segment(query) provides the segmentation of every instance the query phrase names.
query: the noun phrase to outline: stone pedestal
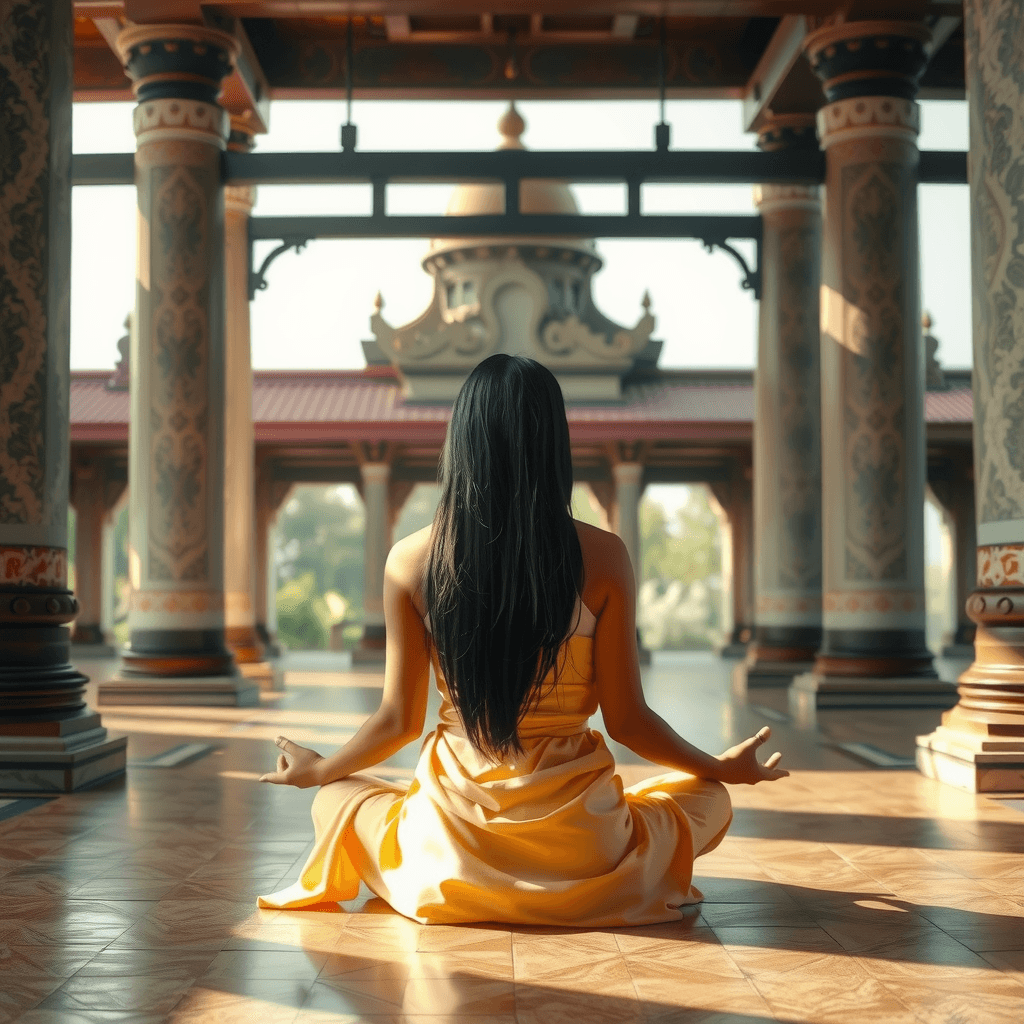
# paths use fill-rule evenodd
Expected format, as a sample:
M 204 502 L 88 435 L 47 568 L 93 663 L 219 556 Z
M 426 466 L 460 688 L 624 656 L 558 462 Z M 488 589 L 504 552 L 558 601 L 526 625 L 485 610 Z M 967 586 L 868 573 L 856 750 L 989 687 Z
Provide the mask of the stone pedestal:
M 258 703 L 258 687 L 240 675 L 225 641 L 224 520 L 225 473 L 224 214 L 221 162 L 229 127 L 227 114 L 215 103 L 222 80 L 231 70 L 238 43 L 230 35 L 200 26 L 150 24 L 127 27 L 117 41 L 139 102 L 134 114 L 139 222 L 137 294 L 131 341 L 130 530 L 130 638 L 118 676 L 99 687 L 99 703 L 225 703 L 246 706 Z
M 967 88 L 970 107 L 970 181 L 972 224 L 974 455 L 977 515 L 976 590 L 967 603 L 968 614 L 977 627 L 974 662 L 959 680 L 959 701 L 933 733 L 918 737 L 917 762 L 924 775 L 975 792 L 1024 792 L 1024 463 L 1019 459 L 1024 428 L 1020 378 L 1024 357 L 1024 279 L 1018 270 L 1021 190 L 1020 169 L 1024 164 L 1024 137 L 1020 130 L 1020 112 L 1024 107 L 1017 29 L 1021 6 L 1014 0 L 966 0 L 965 9 Z
M 755 200 L 763 217 L 762 283 L 755 393 L 753 460 L 755 615 L 754 633 L 744 664 L 735 670 L 736 689 L 788 686 L 795 676 L 810 670 L 821 640 L 821 433 L 819 296 L 821 251 L 821 205 L 818 187 L 767 185 L 755 188 Z M 760 136 L 759 147 L 767 151 L 817 148 L 813 114 L 796 114 L 769 119 Z
M 69 330 L 72 13 L 70 5 L 38 0 L 0 3 L 0 73 L 7 116 L 0 123 L 0 347 L 0 433 L 5 441 L 0 447 L 0 794 L 33 795 L 69 792 L 121 776 L 125 769 L 126 738 L 110 738 L 98 715 L 84 704 L 85 676 L 69 663 L 69 624 L 80 609 L 67 584 L 67 523 L 69 468 Z
M 721 510 L 721 517 L 725 519 L 726 531 L 723 546 L 723 574 L 730 580 L 729 601 L 731 612 L 731 626 L 719 654 L 725 659 L 745 659 L 753 633 L 754 592 L 753 557 L 753 521 L 752 466 L 736 462 L 729 480 L 711 483 L 711 491 Z
M 922 24 L 892 21 L 848 22 L 819 29 L 807 38 L 808 61 L 824 83 L 827 105 L 818 114 L 819 136 L 826 155 L 821 302 L 823 593 L 823 640 L 811 673 L 796 678 L 791 692 L 795 711 L 811 700 L 819 706 L 948 706 L 955 700 L 951 686 L 938 681 L 925 640 L 924 544 L 924 355 L 920 332 L 917 187 L 919 109 L 913 99 L 926 59 L 927 29 Z
M 385 656 L 386 640 L 383 600 L 385 564 L 390 547 L 390 527 L 388 501 L 390 466 L 385 462 L 366 462 L 361 467 L 362 484 L 361 488 L 365 512 L 364 579 L 364 619 L 363 634 L 352 654 L 353 664 L 382 664 Z

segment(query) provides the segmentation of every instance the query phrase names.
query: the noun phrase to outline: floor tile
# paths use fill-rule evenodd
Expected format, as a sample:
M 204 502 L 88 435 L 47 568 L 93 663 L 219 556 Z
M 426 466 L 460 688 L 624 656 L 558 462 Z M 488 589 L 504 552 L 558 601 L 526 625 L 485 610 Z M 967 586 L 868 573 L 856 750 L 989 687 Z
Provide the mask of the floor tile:
M 254 897 L 291 882 L 311 849 L 310 793 L 257 786 L 246 780 L 274 756 L 267 736 L 292 722 L 330 745 L 338 730 L 317 729 L 317 720 L 365 715 L 363 691 L 306 670 L 258 709 L 110 709 L 107 719 L 129 730 L 137 758 L 214 736 L 221 752 L 173 770 L 130 773 L 124 785 L 61 797 L 0 825 L 0 1024 L 136 1024 L 542 1024 L 658 1021 L 662 1024 L 864 1024 L 967 1024 L 1011 1021 L 1024 993 L 1024 817 L 993 801 L 940 786 L 912 772 L 879 772 L 829 752 L 821 744 L 856 741 L 909 752 L 919 713 L 878 711 L 823 714 L 818 731 L 801 733 L 780 723 L 775 735 L 789 762 L 804 767 L 778 786 L 734 787 L 735 827 L 719 848 L 697 862 L 694 881 L 707 898 L 664 924 L 595 930 L 502 925 L 422 926 L 397 914 L 363 886 L 355 901 L 292 912 L 257 912 Z M 731 700 L 727 667 L 707 655 L 645 667 L 645 689 L 658 707 L 731 744 L 758 714 Z M 654 767 L 630 762 L 621 767 L 629 783 L 658 772 Z
M 40 1003 L 41 1009 L 70 1010 L 114 1010 L 156 1014 L 169 1012 L 179 1001 L 192 984 L 191 979 L 144 976 L 87 976 L 75 975 Z

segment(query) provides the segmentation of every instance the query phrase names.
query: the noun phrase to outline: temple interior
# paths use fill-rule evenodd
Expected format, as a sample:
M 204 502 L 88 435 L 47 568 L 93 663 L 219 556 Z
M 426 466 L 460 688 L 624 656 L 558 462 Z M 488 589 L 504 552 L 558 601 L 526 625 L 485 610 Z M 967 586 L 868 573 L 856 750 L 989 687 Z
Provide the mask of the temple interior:
M 744 0 L 492 5 L 381 0 L 0 0 L 0 912 L 0 1024 L 557 1022 L 1020 1024 L 1024 998 L 1024 362 L 1022 0 L 889 3 Z M 379 705 L 385 673 L 384 563 L 419 485 L 433 485 L 453 401 L 470 370 L 495 351 L 534 357 L 553 371 L 566 399 L 575 480 L 594 522 L 622 538 L 644 594 L 646 496 L 665 486 L 700 488 L 719 532 L 713 650 L 684 650 L 638 637 L 646 700 L 690 741 L 718 752 L 769 724 L 789 779 L 730 791 L 736 816 L 724 842 L 694 866 L 704 900 L 665 924 L 610 928 L 418 924 L 363 887 L 357 900 L 299 911 L 257 909 L 256 897 L 294 881 L 312 848 L 311 790 L 261 784 L 281 733 L 324 752 L 343 745 Z M 320 239 L 418 239 L 431 297 L 411 320 L 392 312 L 382 279 L 357 368 L 253 369 L 253 321 L 283 265 Z M 671 365 L 651 294 L 613 316 L 599 298 L 603 239 L 690 239 L 730 263 L 739 293 L 756 302 L 756 363 L 748 368 Z M 71 369 L 71 198 L 113 184 L 135 190 L 135 299 L 112 369 Z M 315 594 L 333 617 L 324 650 L 301 650 L 279 630 L 279 529 L 293 496 L 308 487 L 352 488 L 361 512 L 357 599 Z M 970 251 L 945 253 L 970 275 L 973 365 L 944 365 L 923 296 L 919 188 L 959 185 L 970 191 Z M 351 101 L 502 101 L 491 149 L 394 153 L 362 148 Z M 525 102 L 645 99 L 660 104 L 645 150 L 526 148 Z M 261 140 L 289 101 L 347 101 L 334 151 L 261 151 Z M 671 134 L 665 102 L 731 100 L 754 149 L 696 150 Z M 264 215 L 254 208 L 259 188 L 328 183 L 366 185 L 366 213 Z M 131 103 L 135 152 L 72 152 L 72 105 Z M 753 213 L 660 212 L 644 190 L 671 183 L 750 187 Z M 967 105 L 967 150 L 919 148 L 922 101 Z M 444 214 L 401 212 L 387 190 L 407 182 L 451 187 Z M 937 589 L 926 583 L 925 502 L 942 519 L 945 566 Z M 584 212 L 576 185 L 621 186 L 620 213 Z M 420 745 L 412 743 L 374 769 L 385 780 L 411 781 Z M 609 739 L 625 786 L 662 770 Z

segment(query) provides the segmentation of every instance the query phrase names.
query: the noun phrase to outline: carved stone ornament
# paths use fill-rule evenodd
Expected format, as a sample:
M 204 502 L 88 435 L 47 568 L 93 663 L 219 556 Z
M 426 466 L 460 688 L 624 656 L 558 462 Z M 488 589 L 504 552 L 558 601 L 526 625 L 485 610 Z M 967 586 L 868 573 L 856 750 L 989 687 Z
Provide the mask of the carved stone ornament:
M 569 237 L 553 239 L 517 238 L 495 239 L 435 238 L 422 264 L 435 279 L 431 305 L 416 319 L 401 327 L 390 326 L 382 315 L 383 301 L 378 294 L 370 324 L 374 339 L 363 344 L 370 363 L 391 363 L 403 376 L 406 398 L 444 402 L 454 399 L 471 369 L 486 357 L 500 352 L 533 358 L 549 367 L 559 378 L 567 400 L 620 400 L 623 379 L 641 357 L 651 364 L 661 346 L 650 341 L 655 325 L 649 296 L 643 295 L 643 314 L 632 328 L 612 322 L 595 307 L 591 291 L 591 277 L 602 266 L 590 239 Z M 579 210 L 565 182 L 533 180 L 521 193 L 523 212 L 573 214 Z M 497 213 L 503 208 L 503 191 L 498 186 L 469 183 L 458 188 L 448 205 L 448 215 Z M 520 149 L 524 121 L 512 107 L 499 122 L 503 149 Z
M 590 302 L 589 287 L 580 287 L 580 312 L 552 309 L 549 283 L 515 254 L 499 260 L 460 264 L 460 269 L 472 278 L 479 300 L 452 308 L 447 305 L 445 279 L 438 274 L 432 303 L 418 319 L 395 329 L 382 317 L 383 299 L 378 295 L 370 324 L 377 346 L 405 377 L 407 397 L 433 399 L 454 398 L 471 368 L 490 355 L 501 352 L 535 358 L 557 373 L 562 369 L 606 379 L 592 383 L 590 397 L 604 399 L 620 397 L 622 376 L 631 369 L 636 356 L 647 348 L 656 322 L 650 311 L 650 296 L 643 297 L 643 312 L 634 328 L 625 328 L 603 317 Z M 573 382 L 577 397 L 589 397 L 580 393 L 581 379 Z

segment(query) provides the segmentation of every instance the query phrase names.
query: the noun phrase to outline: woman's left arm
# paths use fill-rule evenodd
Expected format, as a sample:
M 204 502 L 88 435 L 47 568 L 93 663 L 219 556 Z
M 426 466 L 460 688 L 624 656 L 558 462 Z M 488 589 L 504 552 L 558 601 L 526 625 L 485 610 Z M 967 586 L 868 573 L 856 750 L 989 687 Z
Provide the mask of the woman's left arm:
M 382 762 L 421 735 L 425 718 L 429 685 L 429 635 L 413 601 L 422 580 L 424 557 L 423 545 L 408 538 L 393 547 L 386 562 L 384 588 L 384 609 L 386 632 L 385 676 L 381 704 L 347 743 L 335 753 L 324 757 L 283 737 L 278 737 L 275 742 L 282 752 L 278 757 L 277 770 L 262 776 L 259 781 L 307 788 L 332 782 Z

